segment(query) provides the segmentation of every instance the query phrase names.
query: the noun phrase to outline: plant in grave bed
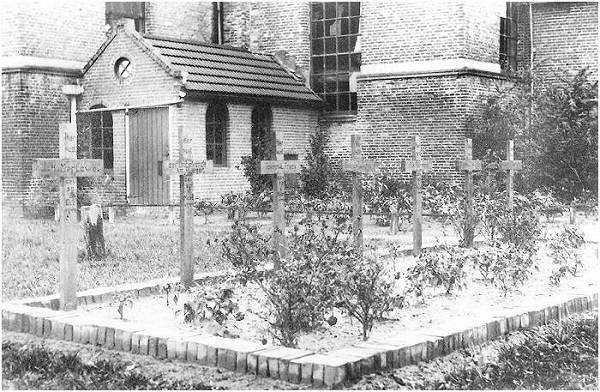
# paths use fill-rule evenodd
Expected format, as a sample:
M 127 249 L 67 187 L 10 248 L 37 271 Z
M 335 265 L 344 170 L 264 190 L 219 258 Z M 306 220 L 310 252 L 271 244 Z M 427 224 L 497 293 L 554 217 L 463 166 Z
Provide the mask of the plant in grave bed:
M 271 261 L 275 253 L 272 247 L 271 235 L 260 232 L 258 225 L 254 225 L 244 221 L 237 220 L 232 224 L 232 229 L 228 234 L 221 242 L 221 248 L 222 256 L 231 263 L 241 284 L 245 286 L 248 281 L 255 281 L 259 279 L 260 269 L 264 267 Z
M 124 315 L 125 307 L 133 307 L 133 296 L 128 293 L 118 293 L 113 296 L 112 305 L 117 305 L 117 311 L 120 317 L 120 321 L 124 319 Z
M 423 297 L 423 292 L 426 285 L 434 287 L 443 287 L 446 294 L 450 294 L 456 288 L 462 288 L 464 285 L 464 279 L 466 275 L 464 268 L 466 260 L 463 249 L 453 246 L 443 245 L 439 245 L 433 248 L 425 250 L 419 255 L 414 266 L 410 267 L 407 271 L 407 279 L 409 283 L 407 287 L 407 292 L 412 293 L 417 297 Z
M 411 211 L 412 205 L 412 198 L 410 188 L 410 184 L 395 178 L 385 173 L 377 175 L 371 176 L 363 182 L 364 201 L 367 213 L 372 216 L 376 216 L 376 223 L 382 226 L 386 226 L 390 224 L 390 206 L 394 204 L 396 205 L 401 216 L 408 216 L 407 213 Z
M 174 283 L 167 283 L 161 286 L 161 291 L 165 293 L 166 303 L 167 308 L 171 306 L 176 306 L 178 301 L 178 294 L 185 290 L 183 285 L 179 282 Z
M 208 222 L 208 216 L 213 214 L 218 208 L 218 204 L 217 203 L 207 199 L 196 199 L 193 206 L 196 214 L 202 213 L 204 216 L 204 223 L 207 224 Z
M 565 226 L 562 231 L 554 235 L 549 239 L 547 244 L 548 250 L 548 254 L 554 263 L 559 267 L 550 274 L 550 283 L 554 285 L 559 285 L 561 279 L 569 272 L 572 276 L 576 276 L 578 270 L 582 265 L 582 257 L 578 250 L 585 242 L 583 235 L 576 227 Z
M 375 321 L 381 319 L 385 313 L 404 305 L 404 297 L 394 294 L 394 287 L 395 281 L 384 268 L 381 262 L 373 259 L 361 258 L 355 258 L 353 263 L 347 263 L 342 271 L 344 283 L 340 292 L 340 300 L 337 306 L 344 310 L 352 317 L 356 319 L 361 323 L 363 340 L 367 340 L 369 336 Z
M 216 322 L 219 326 L 223 326 L 229 320 L 241 321 L 245 317 L 244 313 L 239 311 L 239 306 L 234 296 L 234 292 L 235 286 L 233 281 L 228 280 L 219 284 L 195 285 L 181 294 L 175 312 L 176 316 L 182 317 L 183 321 L 187 323 L 196 323 L 211 320 Z
M 501 241 L 513 244 L 516 248 L 526 250 L 532 253 L 536 253 L 541 234 L 541 228 L 537 214 L 533 209 L 515 209 L 514 214 L 507 213 L 498 220 L 499 224 L 497 229 L 500 235 Z
M 528 280 L 532 272 L 532 267 L 536 269 L 534 253 L 510 243 L 504 243 L 497 240 L 491 242 L 491 246 L 474 250 L 466 255 L 466 259 L 480 272 L 483 279 L 492 284 L 501 290 L 505 297 L 510 290 L 521 285 Z

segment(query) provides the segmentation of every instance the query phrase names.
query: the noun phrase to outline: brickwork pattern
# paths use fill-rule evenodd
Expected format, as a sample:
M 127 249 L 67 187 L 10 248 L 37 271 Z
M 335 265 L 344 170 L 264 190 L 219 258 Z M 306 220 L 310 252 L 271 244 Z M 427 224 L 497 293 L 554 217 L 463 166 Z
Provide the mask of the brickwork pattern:
M 308 2 L 279 2 L 275 3 L 261 2 L 225 2 L 224 7 L 224 21 L 225 43 L 234 46 L 245 46 L 252 51 L 263 52 L 272 54 L 283 49 L 296 58 L 296 64 L 308 70 L 310 54 L 310 36 L 309 29 L 310 11 Z
M 572 3 L 533 3 L 533 27 L 534 67 L 536 74 L 550 80 L 566 74 L 573 75 L 582 68 L 588 66 L 596 79 L 598 74 L 598 2 L 574 2 Z
M 146 33 L 150 35 L 164 36 L 174 38 L 196 40 L 210 43 L 212 31 L 212 2 L 175 2 L 157 1 L 155 2 L 146 2 L 145 10 L 146 22 L 145 20 Z
M 1 32 L 2 56 L 19 55 L 82 61 L 87 61 L 105 39 L 105 9 L 104 2 L 84 2 L 72 0 L 47 1 L 36 0 L 32 1 L 7 1 L 2 3 Z
M 71 77 L 47 73 L 19 72 L 4 72 L 2 76 L 2 175 L 3 205 L 12 208 L 20 208 L 31 182 L 32 164 L 37 158 L 58 158 L 58 123 L 69 121 L 69 100 L 62 92 L 61 88 L 65 84 L 71 84 L 76 81 Z

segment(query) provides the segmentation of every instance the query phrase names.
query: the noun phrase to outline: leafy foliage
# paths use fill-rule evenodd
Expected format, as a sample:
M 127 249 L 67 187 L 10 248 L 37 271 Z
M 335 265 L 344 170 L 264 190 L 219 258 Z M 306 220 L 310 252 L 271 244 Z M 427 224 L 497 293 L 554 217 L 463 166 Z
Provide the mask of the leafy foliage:
M 241 164 L 245 177 L 249 180 L 252 195 L 258 195 L 262 193 L 270 191 L 273 187 L 272 182 L 272 176 L 260 174 L 260 162 L 263 160 L 275 159 L 275 153 L 274 149 L 275 141 L 275 133 L 269 132 L 257 139 L 253 139 L 253 152 L 252 156 L 245 156 L 241 158 Z
M 197 285 L 190 288 L 179 297 L 176 315 L 182 314 L 184 322 L 190 323 L 201 322 L 207 320 L 212 320 L 222 326 L 228 319 L 243 320 L 245 316 L 239 309 L 238 304 L 234 297 L 234 284 L 230 281 L 226 281 L 219 284 Z
M 301 191 L 304 196 L 309 199 L 314 198 L 320 199 L 325 198 L 330 194 L 335 174 L 334 170 L 325 151 L 329 140 L 329 132 L 327 128 L 318 126 L 311 136 L 306 156 L 305 163 L 300 174 L 301 186 Z
M 405 297 L 394 295 L 394 280 L 389 278 L 389 274 L 384 269 L 382 264 L 376 260 L 372 259 L 359 259 L 356 263 L 352 263 L 349 268 L 345 269 L 343 277 L 344 287 L 341 293 L 341 303 L 339 306 L 361 323 L 363 340 L 367 340 L 369 336 L 375 321 L 381 318 L 387 312 L 396 307 L 403 307 Z
M 524 158 L 524 167 L 520 175 L 522 187 L 531 190 L 547 187 L 566 201 L 588 193 L 597 198 L 598 163 L 597 158 L 598 145 L 597 126 L 597 82 L 592 79 L 587 69 L 583 69 L 573 77 L 560 75 L 556 78 L 545 80 L 536 79 L 524 74 L 521 82 L 517 82 L 506 88 L 500 88 L 489 98 L 483 113 L 472 125 L 475 132 L 474 145 L 475 156 L 480 156 L 489 149 L 504 157 L 505 140 L 515 139 L 515 154 Z
M 581 255 L 577 250 L 585 243 L 583 235 L 576 227 L 571 227 L 565 226 L 562 232 L 556 234 L 550 238 L 547 244 L 549 257 L 550 256 L 559 269 L 553 271 L 550 277 L 551 284 L 558 285 L 560 281 L 567 273 L 576 276 L 578 268 L 582 266 L 582 259 Z
M 193 206 L 196 214 L 202 213 L 204 216 L 204 223 L 207 224 L 208 222 L 208 216 L 213 214 L 214 212 L 218 210 L 219 206 L 217 203 L 207 199 L 196 199 Z
M 468 254 L 467 258 L 479 271 L 483 279 L 489 282 L 501 290 L 504 296 L 511 290 L 516 288 L 528 280 L 531 273 L 531 269 L 535 266 L 535 261 L 534 254 L 523 248 L 519 248 L 515 244 L 509 243 L 504 243 L 497 240 L 492 242 L 491 246 L 475 250 Z
M 410 184 L 393 177 L 389 174 L 384 173 L 369 177 L 363 184 L 364 200 L 367 213 L 371 215 L 375 215 L 377 224 L 384 226 L 389 225 L 390 206 L 396 205 L 400 214 L 412 211 L 412 197 L 410 193 Z
M 410 283 L 408 291 L 413 293 L 418 297 L 423 297 L 424 286 L 443 287 L 446 294 L 451 294 L 452 290 L 456 288 L 462 288 L 466 275 L 464 268 L 466 260 L 461 250 L 455 247 L 444 245 L 440 245 L 433 248 L 424 250 L 418 257 L 415 265 L 409 268 L 407 272 L 407 276 Z

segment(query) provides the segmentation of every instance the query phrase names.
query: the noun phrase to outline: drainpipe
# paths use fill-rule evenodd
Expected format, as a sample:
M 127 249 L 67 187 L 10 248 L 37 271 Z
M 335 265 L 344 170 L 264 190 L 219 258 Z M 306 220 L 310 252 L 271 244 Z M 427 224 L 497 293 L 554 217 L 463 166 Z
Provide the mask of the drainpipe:
M 531 131 L 532 125 L 533 100 L 533 75 L 534 51 L 533 28 L 533 13 L 532 6 L 533 8 L 532 2 L 528 2 L 529 10 L 529 28 L 530 50 L 530 70 L 529 68 L 530 76 L 530 96 L 529 119 L 529 128 Z

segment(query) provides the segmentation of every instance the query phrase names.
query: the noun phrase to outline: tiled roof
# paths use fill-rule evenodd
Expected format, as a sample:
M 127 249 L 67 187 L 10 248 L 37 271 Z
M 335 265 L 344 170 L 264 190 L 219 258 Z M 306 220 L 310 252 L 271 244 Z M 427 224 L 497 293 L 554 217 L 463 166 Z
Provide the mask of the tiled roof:
M 187 90 L 210 94 L 220 94 L 275 98 L 308 101 L 316 103 L 321 102 L 320 98 L 278 63 L 273 56 L 262 54 L 253 53 L 243 49 L 226 46 L 151 36 L 145 36 L 144 40 L 156 50 L 171 66 L 175 70 L 185 71 L 188 75 L 185 85 Z

